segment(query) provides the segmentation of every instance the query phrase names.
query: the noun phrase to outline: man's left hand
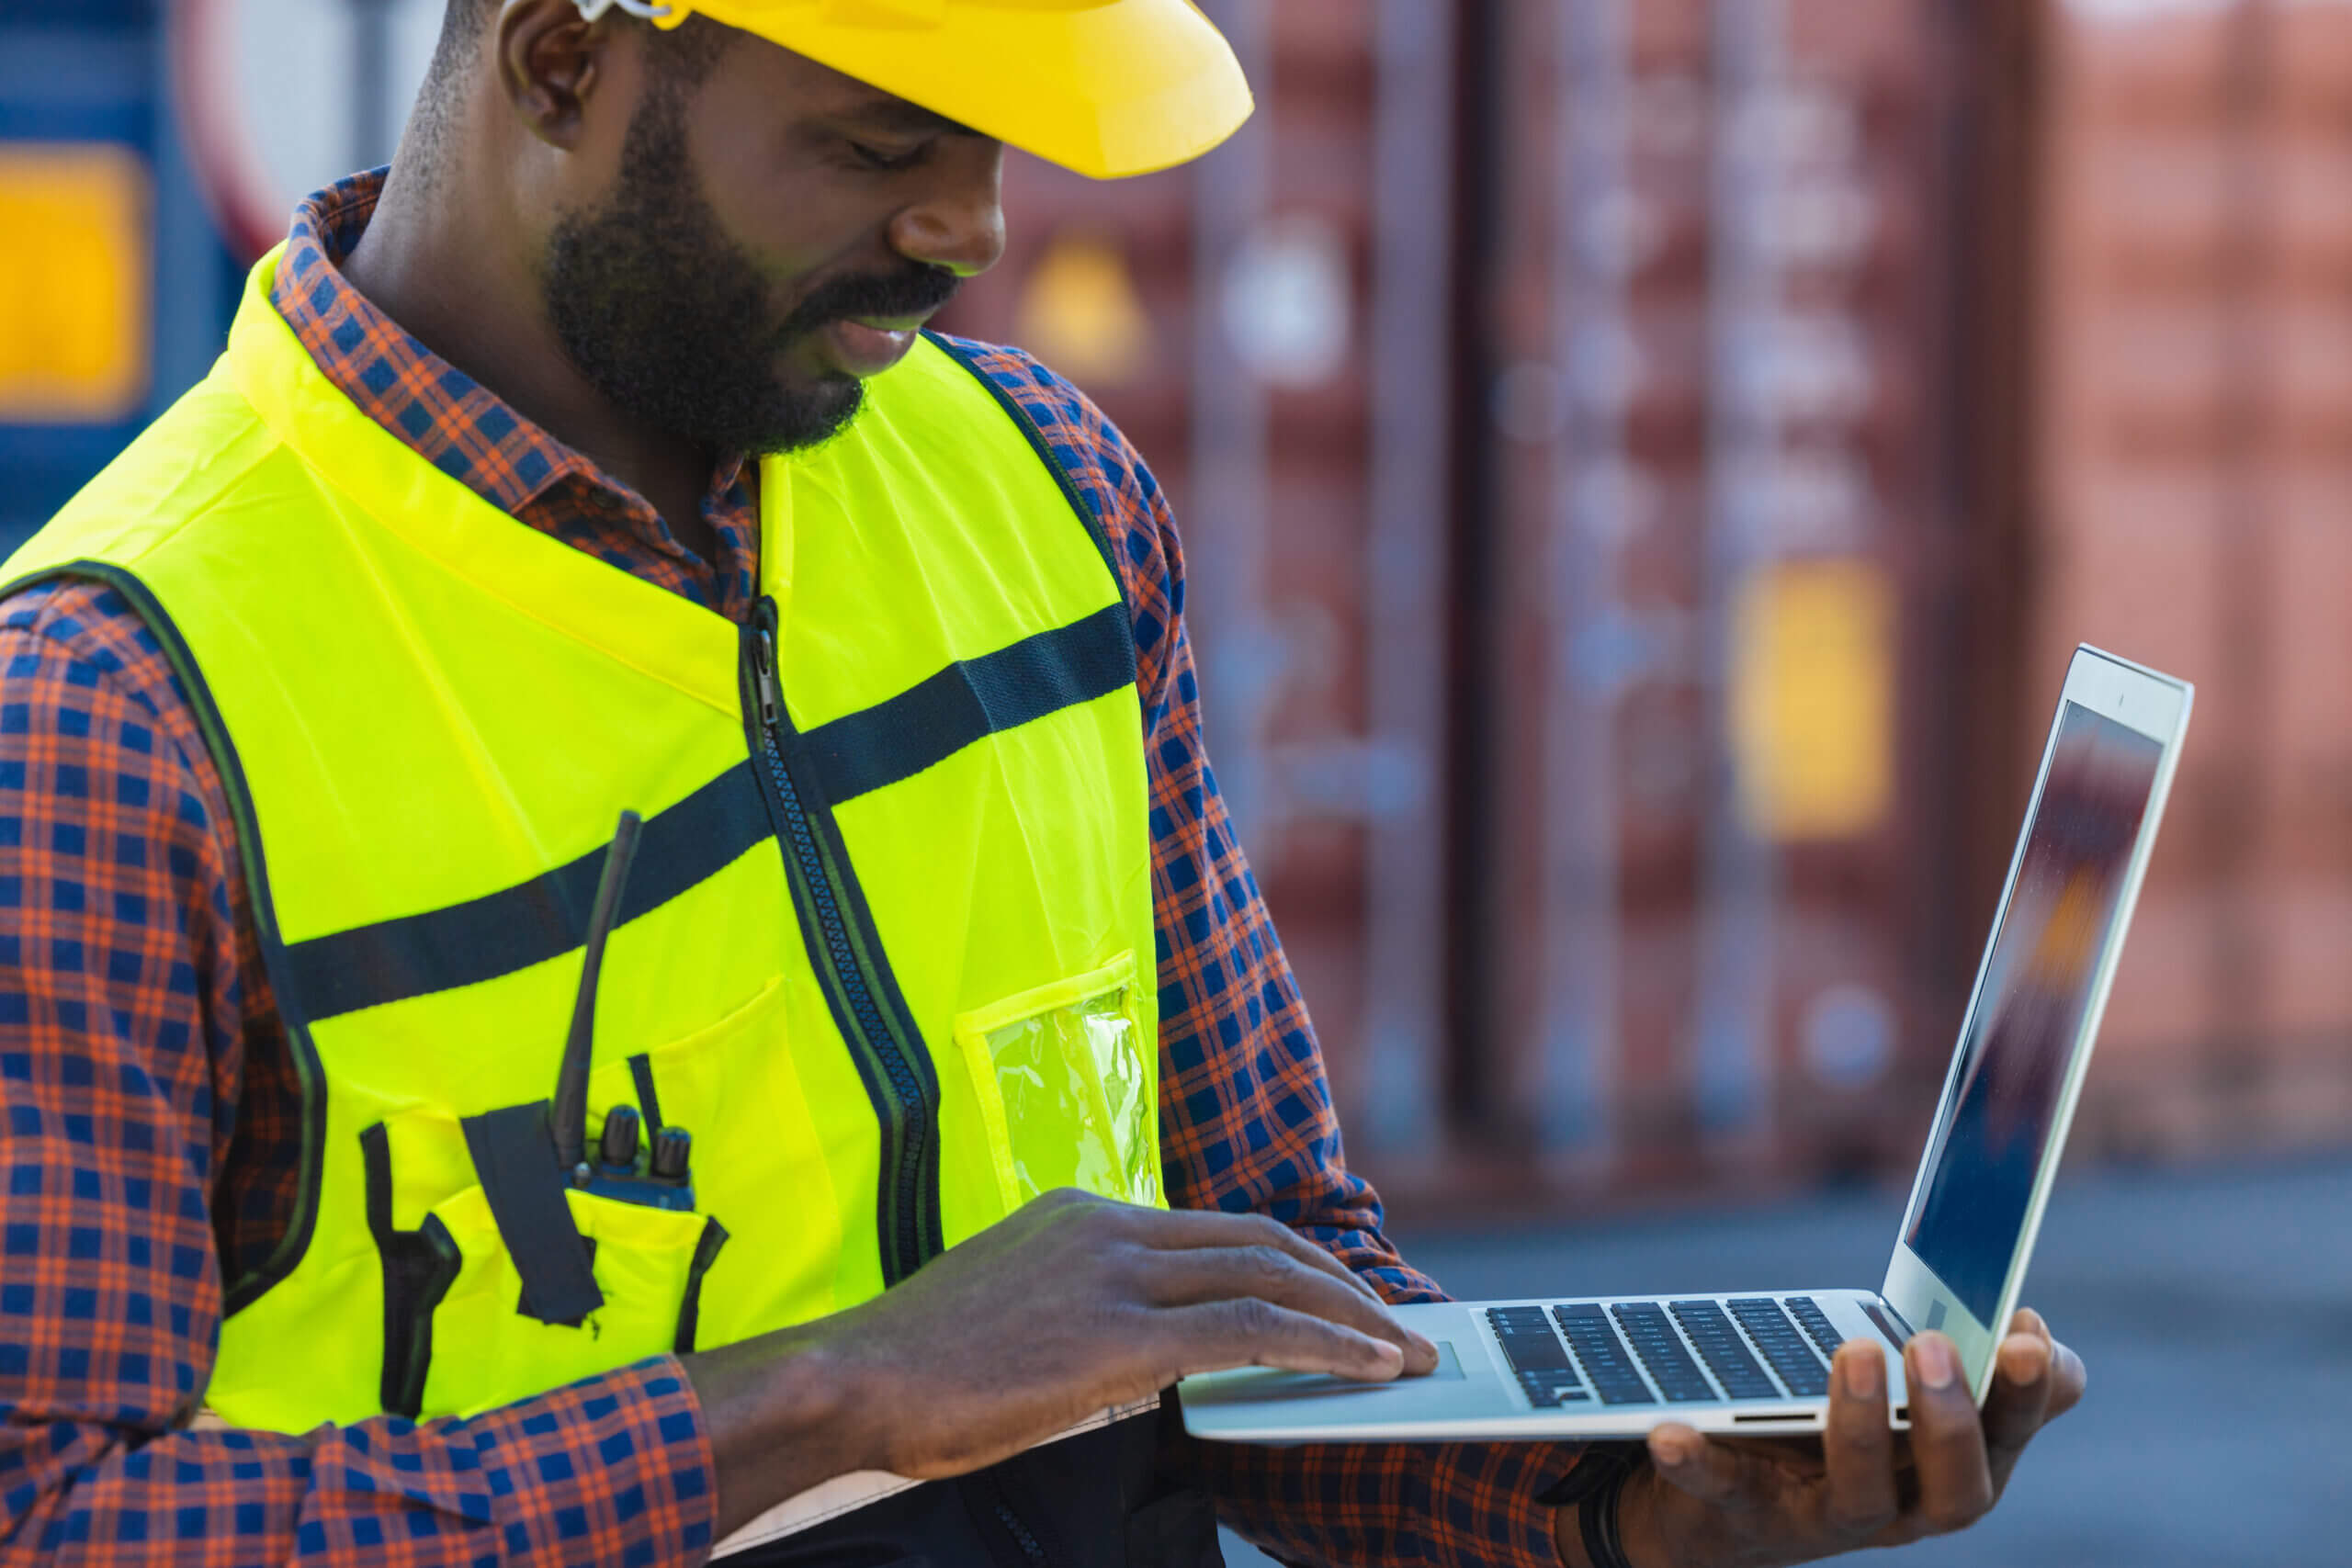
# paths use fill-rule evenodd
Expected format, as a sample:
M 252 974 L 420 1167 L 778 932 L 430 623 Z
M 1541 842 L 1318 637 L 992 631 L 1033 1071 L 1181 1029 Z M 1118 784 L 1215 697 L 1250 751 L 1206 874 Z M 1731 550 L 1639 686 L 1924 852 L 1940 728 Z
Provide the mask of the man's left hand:
M 2083 1361 L 2052 1337 L 2040 1314 L 2021 1309 L 1998 1348 L 1995 1384 L 1981 1413 L 1970 1394 L 1952 1343 L 1941 1334 L 1921 1334 L 1905 1350 L 1911 1426 L 1907 1434 L 1890 1431 L 1883 1351 L 1874 1342 L 1849 1341 L 1835 1357 L 1827 1428 L 1819 1442 L 1713 1440 L 1679 1423 L 1659 1427 L 1648 1439 L 1653 1464 L 1628 1483 L 1620 1505 L 1621 1534 L 1628 1558 L 1640 1568 L 1776 1568 L 1864 1548 L 1894 1546 L 1967 1528 L 1995 1506 L 2025 1447 L 2043 1426 L 2078 1403 L 2086 1383 Z M 1564 1513 L 1557 1534 L 1566 1562 L 1583 1562 L 1577 1521 Z

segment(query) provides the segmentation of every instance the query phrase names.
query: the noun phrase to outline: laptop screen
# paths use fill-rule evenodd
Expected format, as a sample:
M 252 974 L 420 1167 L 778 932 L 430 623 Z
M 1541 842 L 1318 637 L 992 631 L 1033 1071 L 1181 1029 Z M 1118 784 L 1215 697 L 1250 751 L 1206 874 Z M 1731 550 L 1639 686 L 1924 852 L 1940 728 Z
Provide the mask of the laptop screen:
M 1965 1030 L 1959 1079 L 1930 1144 L 1930 1174 L 1904 1234 L 1906 1245 L 1977 1320 L 2000 1334 L 2004 1325 L 1991 1324 L 2022 1230 L 2103 950 L 2110 938 L 2130 859 L 2156 782 L 2162 744 L 2069 701 L 2061 716 L 2053 753 L 2005 912 Z

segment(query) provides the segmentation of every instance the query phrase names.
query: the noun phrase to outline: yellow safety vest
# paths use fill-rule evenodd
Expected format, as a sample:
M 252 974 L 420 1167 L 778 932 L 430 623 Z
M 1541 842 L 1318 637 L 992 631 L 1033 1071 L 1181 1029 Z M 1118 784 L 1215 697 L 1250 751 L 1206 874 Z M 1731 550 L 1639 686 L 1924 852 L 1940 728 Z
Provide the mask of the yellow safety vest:
M 304 1084 L 305 1130 L 296 1223 L 266 1269 L 232 1281 L 209 1404 L 232 1425 L 293 1431 L 374 1416 L 470 1414 L 672 1348 L 710 1348 L 857 1304 L 1045 1190 L 1066 1185 L 1159 1203 L 1155 958 L 1146 776 L 1130 621 L 1101 530 L 1021 412 L 937 340 L 868 384 L 866 408 L 841 439 L 762 466 L 762 614 L 746 628 L 523 525 L 417 456 L 334 389 L 266 299 L 276 255 L 256 268 L 221 363 L 12 559 L 10 586 L 64 575 L 112 581 L 159 636 L 198 711 L 233 807 L 261 942 Z M 550 1160 L 548 1116 L 604 852 L 624 807 L 647 822 L 602 973 L 587 1134 L 618 1106 L 692 1136 L 689 1179 L 572 1180 Z

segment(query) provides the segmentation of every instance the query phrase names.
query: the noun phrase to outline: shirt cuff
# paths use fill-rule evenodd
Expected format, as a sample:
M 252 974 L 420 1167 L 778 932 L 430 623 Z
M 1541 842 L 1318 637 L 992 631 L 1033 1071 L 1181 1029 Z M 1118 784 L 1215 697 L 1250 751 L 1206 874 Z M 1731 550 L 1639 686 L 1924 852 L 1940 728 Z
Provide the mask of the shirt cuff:
M 714 1461 L 699 1404 L 675 1357 L 663 1355 L 486 1414 L 472 1422 L 506 1557 L 516 1562 L 594 1563 L 599 1568 L 701 1562 L 714 1543 L 717 1506 Z

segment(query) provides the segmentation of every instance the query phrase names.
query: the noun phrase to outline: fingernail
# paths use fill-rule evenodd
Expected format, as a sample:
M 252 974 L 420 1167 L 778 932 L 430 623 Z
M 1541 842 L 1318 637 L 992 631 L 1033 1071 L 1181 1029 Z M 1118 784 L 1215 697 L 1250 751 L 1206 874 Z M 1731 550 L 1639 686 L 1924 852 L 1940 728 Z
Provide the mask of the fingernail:
M 1876 1399 L 1883 1393 L 1883 1363 L 1880 1357 L 1860 1350 L 1841 1358 L 1840 1364 L 1845 1392 L 1853 1398 Z
M 1958 1369 L 1955 1352 L 1950 1341 L 1939 1334 L 1923 1334 L 1912 1340 L 1918 1378 L 1928 1389 L 1939 1391 L 1949 1389 L 1956 1380 Z
M 2003 1344 L 2004 1371 L 2010 1382 L 2020 1387 L 2031 1387 L 2040 1382 L 2048 1370 L 2050 1364 L 2043 1341 L 2030 1335 L 2014 1335 Z
M 1648 1443 L 1654 1461 L 1668 1468 L 1678 1468 L 1690 1459 L 1690 1449 L 1681 1435 L 1658 1432 L 1651 1435 Z

